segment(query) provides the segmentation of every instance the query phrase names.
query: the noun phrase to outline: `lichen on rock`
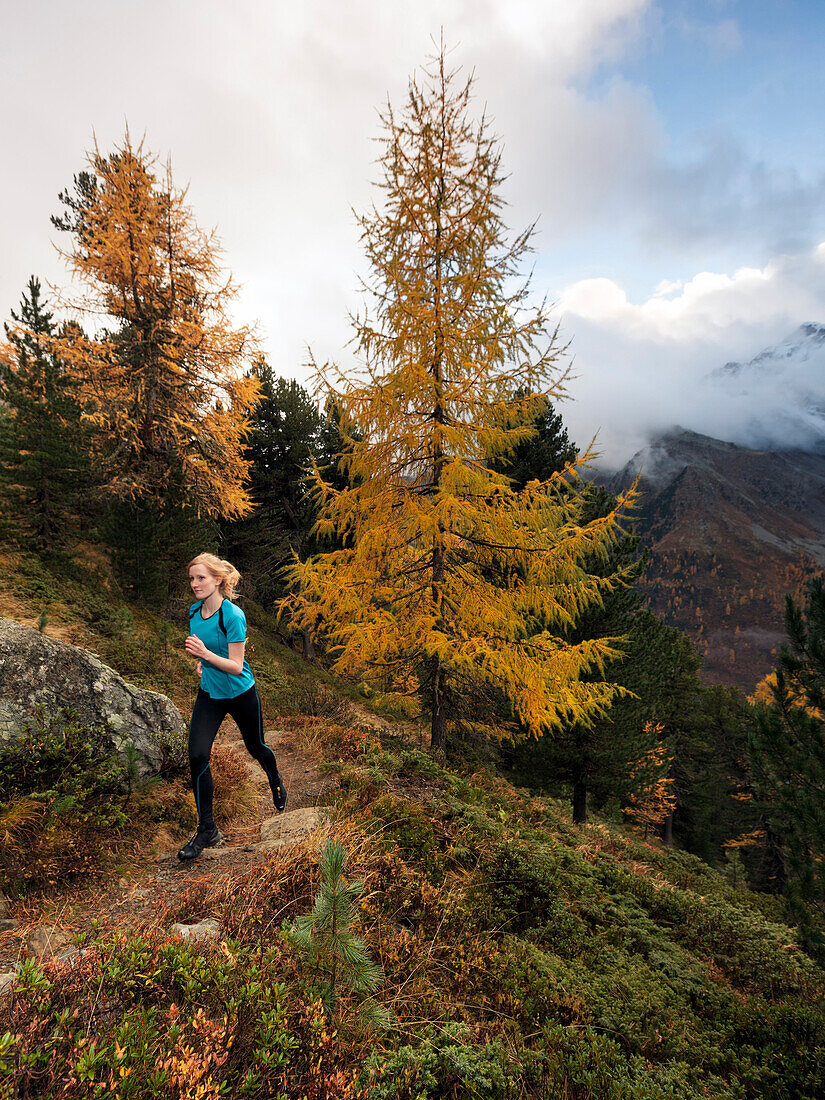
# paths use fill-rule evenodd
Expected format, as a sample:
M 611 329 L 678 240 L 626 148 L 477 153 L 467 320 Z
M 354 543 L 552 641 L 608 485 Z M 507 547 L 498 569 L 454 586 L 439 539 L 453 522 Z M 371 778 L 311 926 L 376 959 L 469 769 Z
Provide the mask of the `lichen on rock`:
M 64 708 L 75 710 L 81 723 L 102 728 L 109 733 L 113 750 L 124 756 L 126 743 L 131 742 L 137 751 L 139 771 L 143 774 L 157 773 L 163 761 L 161 742 L 185 737 L 186 728 L 182 716 L 168 697 L 159 693 L 137 688 L 87 650 L 46 636 L 38 631 L 12 620 L 0 618 L 0 744 L 20 735 L 26 722 L 31 720 L 38 706 L 43 706 L 49 714 Z

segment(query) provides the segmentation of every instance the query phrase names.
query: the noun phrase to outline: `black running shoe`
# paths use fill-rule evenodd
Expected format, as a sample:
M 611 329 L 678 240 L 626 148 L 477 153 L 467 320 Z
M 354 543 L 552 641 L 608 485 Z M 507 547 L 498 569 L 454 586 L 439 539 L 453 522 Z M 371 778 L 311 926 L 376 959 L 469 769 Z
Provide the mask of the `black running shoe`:
M 214 823 L 210 826 L 200 826 L 192 838 L 178 853 L 177 858 L 183 862 L 197 858 L 202 852 L 204 848 L 213 847 L 219 844 L 222 838 Z
M 284 811 L 287 801 L 287 791 L 282 779 L 280 773 L 276 773 L 276 782 L 271 784 L 274 807 L 279 814 Z

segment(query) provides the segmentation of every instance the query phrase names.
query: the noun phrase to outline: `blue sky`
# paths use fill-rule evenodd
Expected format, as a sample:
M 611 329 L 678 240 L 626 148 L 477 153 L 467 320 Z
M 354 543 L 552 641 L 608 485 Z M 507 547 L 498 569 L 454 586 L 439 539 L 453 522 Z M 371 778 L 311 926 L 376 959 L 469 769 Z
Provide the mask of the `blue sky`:
M 32 271 L 59 288 L 67 283 L 48 218 L 95 136 L 104 151 L 121 137 L 125 123 L 171 166 L 203 226 L 217 228 L 242 291 L 237 304 L 239 321 L 257 320 L 262 344 L 277 372 L 306 380 L 307 344 L 318 359 L 347 360 L 348 310 L 357 307 L 358 233 L 351 211 L 370 203 L 378 109 L 388 98 L 400 103 L 410 74 L 423 63 L 442 27 L 456 64 L 475 70 L 479 109 L 485 102 L 503 142 L 511 220 L 515 228 L 538 219 L 535 289 L 557 303 L 565 335 L 572 338 L 579 380 L 564 411 L 574 437 L 582 443 L 598 429 L 605 453 L 617 460 L 650 432 L 680 420 L 702 430 L 702 403 L 692 398 L 697 378 L 728 358 L 747 358 L 808 320 L 825 320 L 825 178 L 823 48 L 825 44 L 825 2 L 786 0 L 377 0 L 154 0 L 76 0 L 70 7 L 58 0 L 0 1 L 0 141 L 11 166 L 0 178 L 5 219 L 0 268 L 0 308 L 7 316 Z M 726 438 L 738 439 L 737 410 L 731 408 Z
M 654 198 L 643 190 L 635 196 L 639 209 L 628 209 L 619 223 L 603 222 L 592 209 L 590 228 L 546 251 L 547 271 L 566 281 L 596 271 L 620 278 L 634 294 L 650 293 L 662 279 L 689 279 L 699 266 L 724 271 L 746 264 L 764 263 L 777 253 L 809 247 L 822 227 L 825 208 L 825 148 L 822 124 L 825 117 L 825 81 L 822 76 L 825 35 L 825 4 L 794 0 L 737 2 L 733 0 L 667 0 L 646 8 L 642 27 L 628 44 L 624 55 L 602 64 L 579 85 L 585 96 L 599 101 L 622 85 L 649 103 L 651 123 L 659 128 L 660 154 L 675 176 L 667 181 L 674 191 L 649 221 Z M 690 183 L 708 176 L 707 191 L 690 193 Z M 678 203 L 679 175 L 687 192 Z M 734 206 L 736 217 L 724 216 Z

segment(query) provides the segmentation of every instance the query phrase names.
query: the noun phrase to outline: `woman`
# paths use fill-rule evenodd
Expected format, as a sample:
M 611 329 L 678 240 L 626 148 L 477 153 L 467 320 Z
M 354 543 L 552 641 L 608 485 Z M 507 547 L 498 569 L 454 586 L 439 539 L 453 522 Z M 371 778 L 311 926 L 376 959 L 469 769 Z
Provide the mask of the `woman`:
M 191 589 L 197 601 L 190 607 L 190 633 L 185 642 L 186 652 L 196 658 L 200 686 L 190 722 L 188 746 L 193 788 L 198 816 L 198 827 L 194 836 L 178 853 L 178 860 L 185 861 L 198 857 L 205 847 L 215 846 L 222 839 L 213 819 L 213 785 L 210 767 L 211 748 L 219 727 L 228 713 L 240 729 L 246 748 L 265 770 L 271 787 L 275 809 L 281 813 L 286 805 L 287 793 L 278 770 L 275 756 L 264 740 L 260 701 L 252 672 L 244 656 L 246 637 L 246 619 L 242 610 L 231 601 L 241 575 L 230 563 L 206 552 L 194 558 L 188 568 Z

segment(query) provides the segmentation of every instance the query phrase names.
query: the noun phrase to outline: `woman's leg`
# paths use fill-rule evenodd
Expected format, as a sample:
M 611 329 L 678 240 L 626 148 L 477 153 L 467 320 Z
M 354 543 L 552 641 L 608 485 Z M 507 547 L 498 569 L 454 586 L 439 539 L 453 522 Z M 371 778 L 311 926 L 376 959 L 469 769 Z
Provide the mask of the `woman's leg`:
M 280 812 L 284 809 L 286 802 L 286 790 L 277 767 L 276 758 L 271 748 L 266 744 L 263 733 L 262 711 L 257 688 L 253 686 L 241 695 L 232 700 L 229 706 L 229 712 L 238 725 L 247 749 L 252 756 L 265 770 L 271 787 L 275 808 Z
M 226 715 L 226 700 L 213 700 L 203 691 L 199 690 L 193 710 L 189 728 L 188 747 L 193 790 L 198 816 L 198 830 L 214 826 L 213 809 L 213 785 L 210 766 L 211 749 L 216 735 L 221 723 Z

